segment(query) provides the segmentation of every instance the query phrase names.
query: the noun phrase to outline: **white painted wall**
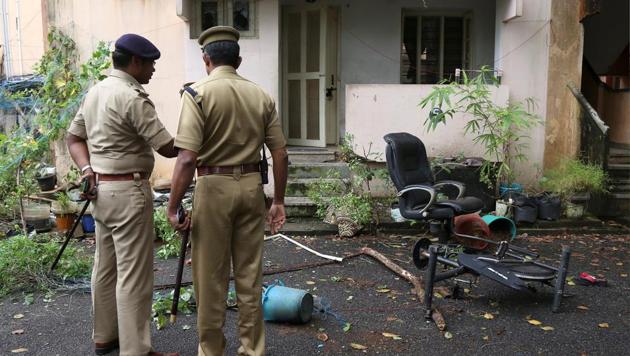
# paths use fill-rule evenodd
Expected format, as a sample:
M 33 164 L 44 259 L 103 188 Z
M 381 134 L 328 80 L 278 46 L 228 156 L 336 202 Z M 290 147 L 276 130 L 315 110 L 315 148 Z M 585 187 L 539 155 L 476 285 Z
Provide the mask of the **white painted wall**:
M 439 125 L 435 131 L 427 132 L 423 124 L 429 113 L 430 108 L 421 109 L 418 104 L 432 89 L 434 85 L 398 85 L 368 84 L 364 85 L 346 85 L 346 118 L 347 130 L 355 136 L 355 142 L 358 153 L 371 146 L 373 152 L 381 153 L 384 161 L 385 143 L 382 137 L 386 134 L 396 132 L 408 132 L 420 138 L 424 142 L 428 156 L 455 156 L 461 153 L 468 157 L 484 157 L 483 146 L 475 145 L 472 141 L 474 135 L 464 136 L 464 126 L 468 120 L 467 116 L 461 115 L 456 116 L 445 125 Z M 508 86 L 502 85 L 498 88 L 491 88 L 494 102 L 500 105 L 506 105 L 508 98 Z
M 431 12 L 454 10 L 472 10 L 473 32 L 472 38 L 473 58 L 473 69 L 485 64 L 492 65 L 493 58 L 494 20 L 495 0 L 478 0 L 474 1 L 462 0 L 426 0 L 428 7 L 424 8 L 421 1 L 409 0 L 384 1 L 378 0 L 340 0 L 329 2 L 339 6 L 341 10 L 340 63 L 339 112 L 340 136 L 346 131 L 351 132 L 345 123 L 348 112 L 345 108 L 346 101 L 343 96 L 346 91 L 344 86 L 354 84 L 400 84 L 400 57 L 402 34 L 402 9 L 414 9 Z
M 179 90 L 184 83 L 201 79 L 206 75 L 197 41 L 189 38 L 189 24 L 176 15 L 176 2 L 172 0 L 110 0 L 106 1 L 90 0 L 54 0 L 49 2 L 49 8 L 54 14 L 54 24 L 70 34 L 76 41 L 81 53 L 81 60 L 86 60 L 99 41 L 114 41 L 124 33 L 136 33 L 148 38 L 160 49 L 162 56 L 157 62 L 153 79 L 145 87 L 155 105 L 161 120 L 172 135 L 176 135 L 179 109 Z M 259 84 L 277 100 L 279 89 L 278 65 L 279 61 L 279 16 L 277 0 L 262 0 L 257 2 L 259 33 L 258 38 L 240 40 L 241 54 L 244 59 L 239 72 L 245 77 Z M 153 179 L 170 177 L 175 160 L 157 156 Z
M 495 67 L 503 71 L 502 83 L 510 88 L 509 97 L 511 101 L 521 101 L 529 97 L 533 98 L 537 104 L 534 112 L 543 119 L 546 117 L 548 64 L 549 52 L 548 48 L 550 12 L 550 0 L 528 0 L 523 2 L 522 16 L 503 23 L 503 16 L 496 17 Z M 526 183 L 534 183 L 543 163 L 545 140 L 545 129 L 544 124 L 532 130 L 529 134 L 531 138 L 529 148 L 525 153 L 528 157 L 527 161 L 517 166 L 517 171 L 522 181 Z M 504 14 L 515 0 L 496 0 L 496 14 Z
M 40 2 L 29 0 L 5 0 L 0 2 L 0 4 L 5 3 L 7 12 L 6 16 L 8 28 L 8 47 L 5 39 L 3 27 L 0 26 L 0 30 L 3 34 L 0 38 L 0 43 L 4 52 L 7 47 L 10 52 L 10 58 L 5 57 L 4 59 L 9 66 L 9 74 L 14 76 L 32 73 L 32 67 L 40 58 L 43 53 L 45 36 L 42 27 L 42 18 Z M 5 16 L 0 16 L 0 25 L 4 24 Z

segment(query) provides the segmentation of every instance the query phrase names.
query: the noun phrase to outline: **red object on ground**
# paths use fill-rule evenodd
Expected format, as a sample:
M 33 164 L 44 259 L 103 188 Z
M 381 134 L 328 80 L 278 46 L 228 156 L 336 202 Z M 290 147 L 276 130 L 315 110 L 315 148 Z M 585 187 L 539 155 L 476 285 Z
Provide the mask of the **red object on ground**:
M 581 272 L 578 277 L 578 282 L 583 282 L 579 284 L 587 285 L 591 285 L 606 286 L 607 282 L 606 279 L 599 279 L 585 272 Z
M 479 214 L 472 213 L 474 214 L 469 214 L 457 216 L 454 219 L 454 231 L 461 234 L 470 235 L 485 238 L 487 239 L 490 235 L 490 229 L 486 223 Z M 464 238 L 456 237 L 461 244 L 467 247 L 479 250 L 483 250 L 487 248 L 489 244 L 486 242 Z

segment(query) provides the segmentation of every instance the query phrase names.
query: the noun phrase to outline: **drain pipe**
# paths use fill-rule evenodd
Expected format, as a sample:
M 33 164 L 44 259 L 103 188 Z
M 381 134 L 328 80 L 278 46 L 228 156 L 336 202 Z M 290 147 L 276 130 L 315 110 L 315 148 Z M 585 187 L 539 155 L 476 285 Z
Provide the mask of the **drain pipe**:
M 20 5 L 20 0 L 16 0 L 16 15 L 17 13 L 16 20 L 17 39 L 18 45 L 18 59 L 20 67 L 20 75 L 24 75 L 23 64 L 23 54 L 22 50 L 21 33 L 21 26 Z
M 9 33 L 8 18 L 7 5 L 6 0 L 2 0 L 3 29 L 4 35 L 3 33 L 4 45 L 4 56 L 5 74 L 7 81 L 11 76 L 11 54 L 9 40 Z

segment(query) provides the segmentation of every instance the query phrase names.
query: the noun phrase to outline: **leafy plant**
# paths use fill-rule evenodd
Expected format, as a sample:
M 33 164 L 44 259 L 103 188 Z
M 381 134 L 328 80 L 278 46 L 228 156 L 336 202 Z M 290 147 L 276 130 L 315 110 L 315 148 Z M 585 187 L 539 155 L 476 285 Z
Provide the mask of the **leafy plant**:
M 317 216 L 324 218 L 333 211 L 336 216 L 348 216 L 351 220 L 360 225 L 370 224 L 374 219 L 378 223 L 378 216 L 374 208 L 378 200 L 373 197 L 371 184 L 374 179 L 381 179 L 391 184 L 387 170 L 369 165 L 372 160 L 379 158 L 379 154 L 371 152 L 371 146 L 363 150 L 363 156 L 356 155 L 353 135 L 347 133 L 339 147 L 341 160 L 347 163 L 351 173 L 351 179 L 341 180 L 339 172 L 329 173 L 324 178 L 308 186 L 307 195 L 317 206 Z
M 50 241 L 48 237 L 42 236 L 41 240 L 46 242 L 38 242 L 26 236 L 20 235 L 0 241 L 0 297 L 18 291 L 40 291 L 55 287 L 58 283 L 48 275 L 48 271 L 59 250 L 59 244 L 55 241 Z M 71 241 L 64 252 L 64 254 L 57 267 L 55 273 L 63 279 L 88 277 L 91 271 L 92 257 L 83 254 L 81 248 Z
M 2 93 L 2 97 L 12 101 L 25 124 L 8 135 L 0 136 L 0 197 L 3 202 L 16 202 L 29 191 L 34 175 L 29 173 L 35 170 L 40 161 L 51 161 L 50 148 L 51 143 L 62 138 L 71 120 L 77 112 L 84 95 L 93 83 L 104 78 L 102 72 L 110 66 L 108 45 L 101 41 L 86 63 L 79 65 L 76 45 L 73 40 L 58 29 L 52 28 L 48 35 L 48 49 L 34 68 L 35 75 L 42 78 L 40 85 L 25 88 L 7 89 Z M 16 170 L 24 171 L 18 187 L 16 180 Z M 27 101 L 31 103 L 28 108 L 20 106 Z M 5 204 L 4 214 L 12 209 L 7 209 Z
M 168 220 L 165 207 L 155 209 L 153 215 L 156 234 L 157 238 L 162 240 L 163 244 L 158 249 L 156 253 L 159 258 L 168 259 L 169 257 L 176 256 L 180 253 L 181 245 L 181 240 L 179 237 L 177 232 L 173 229 Z
M 465 133 L 474 135 L 473 142 L 482 145 L 489 160 L 484 161 L 481 167 L 481 181 L 491 186 L 501 183 L 511 184 L 515 177 L 514 167 L 516 162 L 524 161 L 526 157 L 523 152 L 528 146 L 528 130 L 540 124 L 542 120 L 533 113 L 534 102 L 531 97 L 522 102 L 511 102 L 506 105 L 500 105 L 494 102 L 490 86 L 499 87 L 499 81 L 489 67 L 484 66 L 476 77 L 469 77 L 464 70 L 462 83 L 452 82 L 448 83 L 442 82 L 431 91 L 419 104 L 423 108 L 428 106 L 432 109 L 424 124 L 427 131 L 435 130 L 439 124 L 445 124 L 457 114 L 469 114 L 470 118 L 464 128 Z
M 152 310 L 153 320 L 158 330 L 162 329 L 167 325 L 168 319 L 168 315 L 170 315 L 174 296 L 174 292 L 173 290 L 168 293 L 155 293 L 153 299 Z M 192 287 L 181 287 L 177 311 L 182 313 L 188 315 L 194 311 L 195 307 Z
M 598 166 L 584 163 L 578 160 L 571 159 L 562 161 L 556 168 L 548 170 L 541 180 L 541 187 L 547 191 L 557 194 L 565 203 L 570 200 L 573 195 L 579 192 L 602 193 L 608 191 L 607 186 L 608 178 L 606 172 Z

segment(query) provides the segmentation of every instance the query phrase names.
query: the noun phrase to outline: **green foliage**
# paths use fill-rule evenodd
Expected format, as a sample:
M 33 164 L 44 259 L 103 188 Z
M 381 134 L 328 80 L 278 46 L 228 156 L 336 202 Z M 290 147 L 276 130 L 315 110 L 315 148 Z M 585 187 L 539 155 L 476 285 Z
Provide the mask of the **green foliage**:
M 174 296 L 174 289 L 168 293 L 155 293 L 153 299 L 152 310 L 153 320 L 158 330 L 164 329 L 168 322 L 168 315 L 170 315 Z M 180 293 L 178 305 L 178 314 L 181 313 L 189 315 L 194 311 L 195 307 L 192 287 L 184 287 L 180 289 Z
M 556 168 L 548 170 L 541 180 L 541 187 L 545 190 L 557 194 L 565 202 L 569 200 L 572 195 L 579 192 L 602 193 L 607 191 L 607 184 L 608 178 L 606 172 L 600 166 L 583 163 L 578 160 L 563 160 Z
M 27 89 L 16 92 L 4 93 L 4 97 L 14 100 L 19 112 L 28 123 L 7 136 L 0 135 L 0 200 L 14 202 L 21 196 L 30 191 L 33 185 L 33 175 L 27 172 L 35 170 L 40 161 L 51 161 L 49 144 L 62 138 L 71 120 L 77 112 L 84 95 L 93 83 L 104 78 L 102 72 L 110 66 L 108 45 L 101 41 L 86 63 L 78 65 L 77 61 L 79 57 L 74 41 L 59 30 L 53 28 L 48 35 L 49 47 L 34 68 L 35 73 L 43 78 L 42 86 L 35 89 Z M 34 104 L 30 111 L 23 112 L 17 103 L 24 98 L 33 98 Z M 16 186 L 16 169 L 22 169 L 24 173 L 20 181 L 21 188 Z M 10 210 L 5 207 L 0 213 L 6 213 Z
M 528 147 L 528 131 L 542 122 L 533 112 L 534 102 L 530 97 L 523 102 L 512 102 L 505 105 L 495 104 L 490 90 L 491 86 L 498 87 L 500 83 L 489 67 L 483 66 L 480 74 L 471 78 L 463 72 L 463 83 L 453 82 L 436 86 L 420 103 L 421 108 L 428 107 L 432 109 L 429 116 L 424 123 L 427 131 L 435 130 L 439 124 L 445 124 L 457 114 L 469 114 L 470 118 L 465 126 L 465 133 L 474 135 L 473 142 L 484 146 L 486 158 L 490 159 L 481 166 L 481 180 L 490 186 L 500 182 L 511 184 L 515 176 L 514 167 L 515 163 L 525 160 L 524 150 Z
M 45 290 L 54 286 L 54 281 L 47 275 L 48 271 L 58 252 L 60 247 L 59 243 L 52 241 L 45 235 L 41 240 L 46 242 L 39 242 L 27 237 L 20 235 L 0 241 L 0 297 L 18 291 L 28 291 Z M 91 270 L 92 258 L 83 254 L 81 248 L 71 241 L 67 247 L 56 269 L 55 273 L 63 279 L 72 278 L 88 277 Z
M 378 216 L 373 212 L 376 201 L 373 196 L 370 184 L 376 178 L 383 180 L 391 184 L 387 170 L 380 168 L 374 168 L 370 166 L 370 161 L 379 158 L 379 154 L 371 152 L 371 147 L 364 151 L 362 156 L 355 154 L 354 136 L 347 133 L 339 148 L 341 160 L 347 163 L 351 172 L 351 180 L 341 180 L 338 172 L 326 174 L 328 176 L 308 186 L 307 195 L 317 206 L 317 215 L 323 219 L 329 213 L 329 209 L 333 209 L 338 216 L 348 216 L 356 223 L 363 225 L 369 224 L 376 218 L 378 224 Z
M 154 210 L 154 224 L 157 238 L 162 240 L 163 244 L 158 249 L 156 253 L 159 258 L 166 259 L 170 257 L 179 255 L 181 247 L 181 240 L 179 237 L 177 232 L 173 229 L 168 220 L 166 213 L 166 207 L 162 207 Z

